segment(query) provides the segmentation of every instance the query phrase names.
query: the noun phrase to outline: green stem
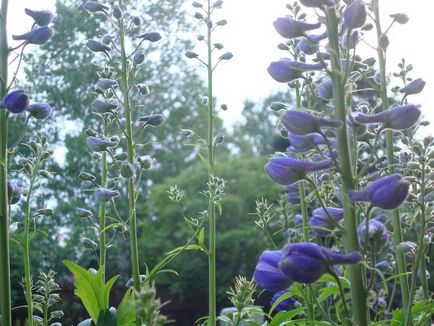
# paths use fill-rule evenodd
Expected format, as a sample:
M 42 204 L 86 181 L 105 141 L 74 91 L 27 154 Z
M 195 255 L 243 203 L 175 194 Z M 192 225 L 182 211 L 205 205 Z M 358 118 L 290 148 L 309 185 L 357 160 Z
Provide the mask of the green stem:
M 406 320 L 410 318 L 411 313 L 408 309 L 410 303 L 409 298 L 409 292 L 408 279 L 406 275 L 406 268 L 404 254 L 396 252 L 396 261 L 397 261 L 400 283 L 401 293 Z M 383 110 L 389 109 L 389 103 L 387 93 L 386 64 L 386 59 L 384 54 L 380 48 L 377 51 L 380 69 L 380 76 L 381 80 L 380 84 L 381 92 L 381 98 Z M 394 165 L 393 134 L 393 130 L 386 130 L 386 142 L 387 152 L 388 170 L 389 174 L 393 174 L 395 171 Z M 395 209 L 392 214 L 393 216 L 393 235 L 395 246 L 400 244 L 403 240 L 400 217 L 399 210 Z M 378 38 L 382 34 L 379 10 L 379 0 L 374 0 L 373 7 L 375 18 L 375 22 Z
M 121 49 L 122 77 L 125 116 L 126 122 L 126 135 L 128 160 L 132 165 L 134 162 L 135 152 L 134 148 L 132 128 L 132 112 L 129 95 L 128 68 L 128 57 L 126 51 L 126 39 L 124 21 L 122 18 L 119 24 L 119 33 Z M 128 180 L 128 195 L 129 209 L 128 209 L 130 225 L 129 229 L 131 253 L 131 258 L 133 281 L 134 288 L 136 291 L 140 291 L 140 276 L 138 250 L 137 239 L 136 203 L 136 191 L 133 178 Z M 124 6 L 124 0 L 119 0 L 119 5 L 122 9 Z M 141 326 L 141 321 L 137 317 L 136 322 L 137 326 Z
M 25 285 L 25 293 L 27 304 L 27 315 L 28 319 L 27 324 L 29 326 L 33 326 L 33 313 L 32 290 L 32 285 L 30 263 L 30 225 L 32 220 L 31 211 L 31 197 L 33 193 L 35 180 L 38 169 L 38 160 L 33 168 L 29 189 L 27 193 L 27 198 L 25 211 L 26 213 L 24 225 L 24 239 L 23 243 L 24 259 Z M 36 159 L 39 160 L 39 158 Z
M 209 326 L 215 326 L 216 324 L 216 260 L 215 262 L 216 254 L 216 214 L 215 203 L 211 200 L 209 204 L 209 250 L 208 257 L 209 279 Z M 210 179 L 214 171 L 214 147 L 213 143 L 214 133 L 214 110 L 213 87 L 212 44 L 212 27 L 208 25 L 207 38 L 207 77 L 208 99 L 208 139 L 207 143 L 208 147 L 208 155 L 209 167 L 208 176 Z M 211 1 L 207 0 L 208 8 L 208 21 L 211 21 Z
M 101 202 L 99 212 L 99 264 L 103 271 L 103 278 L 105 281 L 106 263 L 106 253 L 107 249 L 106 246 L 106 236 L 105 232 L 106 222 L 106 202 Z M 103 151 L 102 155 L 102 159 L 101 166 L 102 164 L 101 179 L 101 187 L 106 189 L 107 185 L 107 153 Z M 104 121 L 104 128 L 103 132 L 105 138 L 108 134 L 108 119 L 105 117 L 103 117 Z
M 0 311 L 1 317 L 1 326 L 12 326 L 11 309 L 11 294 L 10 271 L 9 231 L 9 221 L 10 223 L 7 189 L 8 159 L 7 145 L 8 135 L 8 114 L 7 110 L 0 110 L 0 301 L 1 307 Z M 8 0 L 2 0 L 0 12 L 0 97 L 3 98 L 7 91 L 8 67 L 8 48 L 6 26 L 8 6 Z
M 348 191 L 354 188 L 354 182 L 349 149 L 346 118 L 347 114 L 346 110 L 345 93 L 345 80 L 341 77 L 343 76 L 340 65 L 340 51 L 338 33 L 338 21 L 335 7 L 329 7 L 326 11 L 327 24 L 332 70 L 331 77 L 333 84 L 333 92 L 335 111 L 335 118 L 342 122 L 342 127 L 336 131 L 338 147 L 341 177 L 342 181 L 342 198 L 344 213 L 344 221 L 345 229 L 343 233 L 344 247 L 347 252 L 359 251 L 359 249 L 355 208 L 348 196 Z M 349 279 L 351 287 L 353 322 L 359 326 L 365 326 L 369 325 L 369 318 L 367 300 L 367 294 L 365 288 L 365 281 L 362 264 L 349 265 Z

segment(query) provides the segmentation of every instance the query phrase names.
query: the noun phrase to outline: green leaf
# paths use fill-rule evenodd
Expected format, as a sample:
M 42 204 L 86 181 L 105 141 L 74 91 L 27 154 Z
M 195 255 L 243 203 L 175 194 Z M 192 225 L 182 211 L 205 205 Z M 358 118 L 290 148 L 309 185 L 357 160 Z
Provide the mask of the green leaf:
M 294 296 L 294 293 L 292 292 L 285 292 L 274 302 L 270 309 L 269 314 L 271 315 L 274 310 L 278 304 L 285 300 Z
M 118 325 L 118 321 L 116 309 L 112 307 L 113 308 L 102 310 L 100 313 L 97 321 L 96 326 L 116 326 Z
M 339 293 L 339 290 L 337 286 L 336 285 L 332 285 L 325 288 L 321 291 L 319 298 L 318 297 L 319 302 L 321 302 L 328 298 L 331 295 L 333 295 L 333 298 L 336 298 Z
M 135 325 L 136 314 L 134 297 L 132 289 L 128 289 L 130 290 L 127 290 L 121 302 L 118 307 L 117 311 L 118 319 L 118 324 L 124 326 L 131 326 Z
M 199 246 L 204 247 L 205 235 L 204 228 L 201 228 L 201 229 L 198 236 L 198 240 Z
M 172 255 L 180 251 L 187 250 L 203 250 L 202 246 L 194 244 L 191 244 L 187 246 L 181 246 L 174 249 L 166 253 L 166 255 Z
M 275 315 L 271 322 L 270 322 L 269 326 L 280 326 L 287 325 L 293 317 L 299 314 L 302 314 L 305 310 L 304 306 L 300 308 L 293 309 L 287 312 L 283 311 L 282 311 Z
M 200 159 L 207 169 L 210 169 L 210 165 L 208 160 L 199 153 L 198 154 L 198 155 Z
M 220 202 L 216 202 L 215 205 L 218 210 L 219 214 L 220 217 L 222 214 L 222 204 Z

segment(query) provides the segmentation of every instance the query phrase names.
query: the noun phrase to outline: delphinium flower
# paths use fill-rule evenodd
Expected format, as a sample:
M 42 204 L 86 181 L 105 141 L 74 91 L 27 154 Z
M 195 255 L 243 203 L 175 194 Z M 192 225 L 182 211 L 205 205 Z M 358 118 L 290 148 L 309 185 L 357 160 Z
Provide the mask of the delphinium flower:
M 165 120 L 164 116 L 161 114 L 151 114 L 153 115 L 148 115 L 140 117 L 139 117 L 138 121 L 144 125 L 147 126 L 151 126 L 155 127 L 161 125 Z
M 288 110 L 284 112 L 280 120 L 287 130 L 297 135 L 305 135 L 313 133 L 321 133 L 321 128 L 340 128 L 342 125 L 341 121 L 330 119 L 326 117 L 317 116 L 307 112 L 299 110 Z
M 344 11 L 343 15 L 344 21 L 345 26 L 349 29 L 353 29 L 362 27 L 365 23 L 367 15 L 366 8 L 362 0 L 353 0 L 350 5 L 348 5 Z
M 112 88 L 117 88 L 118 84 L 116 80 L 114 80 L 106 78 L 100 78 L 98 81 L 97 85 L 97 89 L 99 89 L 103 91 L 106 91 Z
M 28 108 L 29 104 L 29 97 L 23 90 L 17 89 L 6 94 L 2 101 L 5 108 L 11 112 L 16 114 L 24 111 Z
M 321 22 L 313 23 L 307 23 L 302 21 L 298 21 L 289 16 L 287 17 L 283 17 L 279 18 L 274 22 L 274 26 L 278 33 L 282 36 L 286 38 L 295 38 L 299 37 L 304 36 L 306 32 L 311 31 L 309 30 L 317 29 L 321 26 Z
M 336 223 L 340 221 L 344 218 L 344 213 L 343 209 L 339 208 L 331 207 L 327 207 L 326 210 L 323 208 L 318 208 L 313 211 L 309 223 L 311 226 L 312 231 L 322 236 L 326 236 L 330 234 L 330 232 L 336 228 Z M 333 219 L 334 221 L 330 220 Z
M 87 41 L 86 46 L 93 52 L 102 52 L 106 53 L 111 51 L 111 48 L 107 45 L 99 41 L 90 39 L 92 40 L 90 40 Z
M 36 119 L 41 120 L 45 119 L 50 116 L 53 110 L 51 106 L 49 104 L 45 103 L 33 103 L 27 108 L 27 112 L 29 112 L 30 116 L 35 118 Z
M 16 204 L 20 201 L 21 197 L 21 191 L 20 187 L 16 184 L 12 182 L 8 181 L 7 183 L 8 199 L 9 204 L 12 205 Z
M 102 201 L 106 202 L 109 201 L 114 198 L 119 196 L 120 195 L 119 191 L 110 189 L 102 188 L 98 188 L 96 192 L 96 197 L 98 201 Z
M 368 230 L 366 230 L 367 225 L 365 220 L 360 223 L 358 230 L 359 242 L 362 247 L 366 247 L 366 239 L 368 242 L 368 248 L 373 249 L 378 251 L 386 245 L 388 241 L 389 237 L 388 232 L 384 224 L 376 219 L 372 219 L 368 221 Z
M 114 101 L 109 101 L 96 99 L 92 104 L 93 107 L 95 112 L 97 113 L 104 114 L 108 114 L 112 113 L 116 110 L 118 109 L 118 103 Z
M 260 257 L 255 269 L 254 275 L 254 279 L 256 283 L 265 289 L 271 291 L 285 290 L 291 282 L 308 283 L 312 283 L 316 281 L 325 273 L 330 272 L 333 265 L 340 264 L 354 264 L 359 262 L 362 257 L 359 252 L 355 252 L 348 254 L 341 254 L 335 253 L 326 248 L 320 246 L 313 243 L 293 243 L 285 246 L 282 250 L 272 251 L 265 251 Z
M 42 45 L 46 43 L 52 36 L 53 32 L 51 28 L 47 26 L 42 26 L 44 27 L 37 27 L 30 31 L 26 33 L 19 35 L 14 35 L 12 36 L 13 40 L 23 40 L 27 44 Z
M 322 63 L 317 63 L 311 64 L 295 61 L 288 59 L 281 59 L 278 61 L 272 62 L 268 68 L 268 71 L 272 78 L 281 83 L 288 83 L 303 76 L 302 73 L 316 70 L 320 70 L 324 67 Z
M 104 4 L 100 3 L 96 1 L 86 1 L 83 6 L 84 8 L 85 9 L 92 13 L 99 12 L 104 12 L 110 9 L 110 7 Z
M 354 201 L 362 201 L 370 203 L 374 207 L 378 207 L 387 210 L 396 209 L 403 203 L 407 196 L 410 184 L 399 175 L 395 175 L 385 176 L 373 182 L 364 190 L 349 190 L 349 197 Z
M 315 162 L 304 160 L 300 160 L 288 157 L 272 157 L 269 161 L 265 166 L 265 171 L 269 176 L 272 179 L 276 182 L 283 185 L 289 185 L 296 182 L 301 180 L 306 179 L 308 173 L 324 170 L 328 169 L 333 167 L 333 162 L 328 159 L 321 161 Z
M 43 10 L 37 11 L 39 10 L 33 10 L 26 8 L 25 11 L 26 14 L 34 19 L 35 23 L 39 26 L 45 26 L 49 25 L 52 21 L 54 16 L 52 12 L 49 10 Z
M 361 113 L 359 113 L 354 116 L 354 120 L 358 123 L 367 124 L 381 124 L 382 129 L 404 130 L 413 126 L 419 119 L 421 114 L 421 110 L 415 105 L 409 104 L 395 107 L 389 110 L 384 111 L 377 114 L 368 115 Z
M 327 38 L 327 33 L 324 33 L 316 35 L 313 34 L 307 35 L 300 40 L 297 44 L 298 49 L 304 53 L 306 55 L 311 55 L 315 54 L 318 50 L 319 46 L 319 42 Z
M 416 78 L 418 79 L 413 80 L 405 86 L 399 89 L 399 92 L 404 94 L 406 96 L 410 95 L 419 94 L 424 89 L 426 82 L 420 78 Z
M 116 141 L 107 140 L 98 138 L 93 136 L 87 138 L 87 144 L 90 149 L 95 152 L 99 152 L 106 151 L 111 148 L 118 146 L 118 142 Z
M 288 311 L 301 306 L 301 303 L 296 299 L 292 296 L 289 297 L 279 302 L 275 308 L 274 311 L 278 312 L 283 311 Z M 271 307 L 280 297 L 286 293 L 290 293 L 292 291 L 288 290 L 283 290 L 285 291 L 279 291 L 274 294 L 270 302 Z
M 292 133 L 290 133 L 288 137 L 289 142 L 291 148 L 299 152 L 306 152 L 313 149 L 317 149 L 319 145 L 323 145 L 327 144 L 323 136 L 317 133 L 308 134 L 300 136 Z

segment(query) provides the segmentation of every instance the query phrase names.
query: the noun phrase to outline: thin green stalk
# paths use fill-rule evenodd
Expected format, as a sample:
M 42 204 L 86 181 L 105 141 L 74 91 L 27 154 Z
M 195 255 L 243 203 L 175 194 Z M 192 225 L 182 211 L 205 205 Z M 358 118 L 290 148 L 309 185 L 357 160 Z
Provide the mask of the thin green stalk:
M 343 233 L 344 247 L 347 252 L 351 252 L 359 250 L 357 227 L 355 208 L 352 202 L 348 196 L 348 191 L 354 188 L 354 179 L 353 177 L 348 140 L 346 117 L 347 117 L 345 97 L 345 80 L 341 77 L 343 76 L 340 65 L 340 51 L 338 35 L 338 21 L 334 7 L 329 7 L 326 11 L 328 37 L 332 68 L 331 78 L 333 83 L 333 94 L 335 110 L 335 118 L 342 122 L 342 127 L 336 130 L 342 183 L 342 198 L 344 213 L 344 221 L 345 229 Z M 353 265 L 349 265 L 349 279 L 351 287 L 353 322 L 359 326 L 365 326 L 369 325 L 369 317 L 367 301 L 367 293 L 365 287 L 364 268 L 362 264 L 357 264 Z
M 38 167 L 38 162 L 37 162 L 33 167 L 32 176 L 31 176 L 29 189 L 27 193 L 27 198 L 25 212 L 26 212 L 24 224 L 24 231 L 23 248 L 24 256 L 25 288 L 25 293 L 27 305 L 27 326 L 33 326 L 33 313 L 32 290 L 32 285 L 30 263 L 30 227 L 32 219 L 31 212 L 31 198 L 33 193 L 35 180 Z M 39 160 L 39 158 L 36 159 Z
M 208 287 L 209 295 L 209 326 L 216 326 L 216 264 L 215 260 L 216 256 L 216 213 L 215 204 L 212 199 L 209 204 L 209 250 L 208 257 L 209 279 L 209 289 Z M 212 26 L 208 25 L 207 38 L 207 77 L 208 99 L 208 135 L 207 139 L 209 168 L 208 174 L 209 180 L 214 172 L 214 146 L 213 142 L 214 134 L 214 111 L 213 88 L 213 77 L 212 54 Z M 208 8 L 208 21 L 211 21 L 211 1 L 207 0 Z
M 8 157 L 7 149 L 8 129 L 8 114 L 7 110 L 0 110 L 0 301 L 1 307 L 0 312 L 2 320 L 1 321 L 2 326 L 12 326 L 11 309 L 11 294 L 10 271 L 9 231 L 9 209 L 7 191 Z M 7 91 L 8 67 L 8 49 L 6 25 L 8 6 L 8 0 L 2 0 L 0 12 L 0 97 L 3 98 Z
M 99 264 L 103 271 L 103 278 L 105 281 L 106 261 L 106 236 L 105 232 L 106 222 L 106 202 L 102 201 L 100 205 L 99 214 Z M 102 159 L 101 182 L 101 187 L 106 189 L 107 185 L 107 153 L 103 151 L 102 155 Z M 105 137 L 108 135 L 108 119 L 104 116 L 104 128 L 103 133 Z
M 119 25 L 119 33 L 121 49 L 121 57 L 122 69 L 121 73 L 124 101 L 123 99 L 125 113 L 126 125 L 126 135 L 128 161 L 133 164 L 135 155 L 134 142 L 133 144 L 132 121 L 132 111 L 130 103 L 128 81 L 128 57 L 126 53 L 126 45 L 124 20 L 121 18 Z M 129 227 L 131 254 L 131 258 L 133 281 L 134 288 L 136 291 L 140 291 L 140 276 L 138 252 L 137 237 L 136 205 L 136 191 L 134 181 L 132 178 L 128 180 L 128 196 L 129 208 L 128 212 L 130 224 Z M 124 0 L 119 0 L 119 5 L 122 9 L 124 6 Z M 137 326 L 141 326 L 141 321 L 137 317 L 136 324 Z
M 409 292 L 408 279 L 406 275 L 406 267 L 404 254 L 396 251 L 396 261 L 397 261 L 403 305 L 405 314 L 407 320 L 412 313 L 408 310 L 409 304 Z M 386 59 L 384 54 L 381 49 L 377 50 L 380 69 L 380 76 L 381 80 L 380 84 L 381 92 L 381 99 L 383 107 L 383 111 L 389 109 L 389 103 L 387 93 L 386 64 Z M 393 174 L 395 171 L 394 165 L 393 132 L 392 130 L 386 130 L 386 144 L 387 150 L 388 170 L 389 174 Z M 393 236 L 395 244 L 396 245 L 400 244 L 403 240 L 400 217 L 399 210 L 395 209 L 392 214 L 393 218 Z M 382 33 L 379 10 L 379 0 L 374 0 L 373 7 L 375 18 L 375 22 L 377 33 L 378 38 Z

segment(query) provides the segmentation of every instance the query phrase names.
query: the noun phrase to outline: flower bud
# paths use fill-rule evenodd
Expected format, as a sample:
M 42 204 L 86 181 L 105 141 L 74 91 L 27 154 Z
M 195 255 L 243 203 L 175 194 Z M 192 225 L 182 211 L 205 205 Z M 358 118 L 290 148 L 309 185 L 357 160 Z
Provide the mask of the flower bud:
M 118 20 L 120 20 L 121 19 L 123 14 L 121 8 L 119 6 L 115 6 L 112 13 L 114 18 Z
M 75 212 L 76 215 L 81 218 L 89 218 L 93 216 L 92 212 L 89 210 L 82 208 L 77 208 Z
M 228 108 L 227 104 L 222 104 L 221 103 L 220 108 L 222 111 L 227 111 L 228 109 Z
M 351 35 L 348 35 L 349 31 L 346 35 L 343 36 L 342 41 L 342 46 L 347 48 L 350 49 L 355 49 L 357 44 L 359 40 L 359 33 L 357 30 L 353 30 L 350 34 Z
M 12 113 L 18 114 L 24 111 L 28 108 L 29 104 L 29 98 L 27 94 L 22 90 L 18 89 L 11 91 L 8 93 L 6 95 L 3 99 L 3 105 Z
M 53 19 L 53 14 L 51 11 L 47 10 L 38 11 L 25 8 L 25 12 L 26 14 L 34 19 L 36 25 L 41 26 L 46 26 L 50 24 Z
M 362 247 L 365 247 L 365 242 L 367 238 L 368 241 L 368 249 L 377 251 L 384 247 L 388 241 L 389 237 L 387 230 L 384 224 L 376 219 L 372 219 L 368 221 L 368 230 L 366 230 L 366 222 L 365 220 L 360 223 L 358 230 L 359 242 Z
M 327 207 L 327 211 L 322 208 L 315 209 L 312 213 L 309 223 L 311 225 L 312 231 L 322 236 L 328 236 L 331 231 L 335 229 L 335 223 L 330 220 L 330 216 L 337 222 L 341 221 L 344 217 L 344 212 L 342 208 Z
M 93 13 L 98 12 L 104 12 L 110 9 L 109 8 L 109 7 L 96 1 L 86 1 L 83 6 L 86 10 Z
M 387 210 L 396 209 L 403 203 L 407 196 L 410 184 L 407 181 L 403 180 L 401 176 L 396 174 L 394 175 L 387 176 L 373 182 L 364 190 L 349 190 L 349 198 L 354 201 L 362 201 L 369 202 L 372 206 Z
M 92 104 L 93 108 L 94 108 L 94 112 L 101 114 L 113 113 L 118 107 L 118 103 L 113 101 L 105 101 L 96 99 Z
M 113 36 L 109 34 L 105 34 L 105 36 L 104 34 L 101 40 L 103 44 L 107 45 L 111 44 L 114 38 Z
M 98 246 L 95 242 L 90 239 L 86 238 L 85 237 L 82 241 L 82 244 L 85 249 L 94 250 L 95 250 L 99 247 Z
M 219 26 L 223 26 L 227 25 L 227 20 L 221 20 L 215 23 L 217 24 L 215 25 Z
M 201 8 L 204 6 L 200 3 L 195 1 L 195 2 L 192 3 L 192 6 L 196 8 Z
M 24 34 L 18 35 L 14 35 L 12 36 L 13 40 L 24 40 L 27 44 L 42 45 L 46 43 L 52 36 L 53 32 L 51 28 L 46 26 L 35 28 L 32 30 Z
M 319 43 L 323 39 L 327 38 L 327 33 L 321 33 L 323 34 L 315 35 L 308 35 L 300 40 L 297 44 L 297 47 L 306 55 L 310 55 L 314 54 L 318 51 Z
M 273 102 L 270 107 L 273 111 L 279 111 L 288 109 L 288 106 L 285 104 L 281 102 Z
M 91 151 L 96 152 L 100 152 L 107 151 L 111 148 L 118 146 L 118 142 L 110 141 L 91 136 L 87 138 L 87 144 Z
M 117 85 L 117 81 L 110 79 L 104 78 L 100 78 L 97 83 L 97 88 L 101 90 L 106 91 L 112 88 L 117 88 L 118 84 Z
M 286 129 L 291 132 L 297 135 L 305 135 L 313 133 L 321 133 L 321 128 L 340 128 L 342 124 L 340 121 L 336 120 L 329 119 L 325 117 L 320 117 L 316 116 L 304 111 L 296 110 L 288 110 L 282 115 L 281 120 Z
M 355 29 L 363 26 L 365 23 L 367 15 L 366 10 L 364 3 L 360 0 L 353 0 L 350 5 L 347 6 L 343 14 L 345 26 L 349 29 Z
M 35 213 L 38 215 L 47 216 L 45 217 L 50 217 L 54 215 L 54 210 L 51 208 L 42 208 L 44 209 L 40 209 Z
M 90 128 L 88 128 L 85 130 L 85 134 L 88 136 L 96 136 L 99 134 L 96 131 Z
M 125 130 L 127 122 L 125 118 L 121 118 L 119 121 L 120 128 L 123 130 Z
M 52 109 L 49 104 L 45 103 L 35 103 L 30 105 L 27 109 L 27 110 L 32 118 L 33 117 L 36 119 L 41 120 L 45 119 L 52 114 Z
M 389 45 L 389 39 L 386 33 L 383 33 L 379 36 L 378 43 L 379 48 L 383 50 L 384 51 L 386 51 Z
M 421 92 L 424 88 L 426 83 L 425 82 L 425 81 L 420 78 L 419 78 L 412 81 L 404 87 L 400 88 L 399 91 L 399 92 L 404 94 L 405 96 L 417 94 Z
M 190 59 L 198 58 L 199 56 L 198 54 L 192 51 L 187 51 L 186 53 L 185 51 L 185 56 Z
M 298 21 L 290 17 L 284 17 L 282 18 L 278 18 L 273 24 L 278 33 L 283 37 L 291 39 L 292 38 L 296 38 L 304 35 L 307 31 L 319 28 L 322 24 L 320 22 L 312 24 L 301 21 Z
M 281 59 L 271 63 L 267 70 L 271 77 L 277 81 L 281 83 L 287 83 L 302 77 L 302 73 L 315 70 L 320 70 L 324 68 L 323 63 L 309 64 L 305 63 L 291 60 L 287 59 Z
M 98 188 L 96 192 L 96 197 L 98 201 L 103 202 L 107 202 L 114 198 L 119 196 L 120 195 L 119 191 L 105 188 Z
M 80 172 L 79 177 L 80 180 L 83 181 L 95 181 L 96 179 L 96 178 L 93 174 L 85 172 Z
M 39 173 L 39 175 L 43 177 L 44 178 L 48 179 L 51 178 L 51 173 L 49 171 L 45 170 L 40 170 Z
M 13 205 L 19 202 L 21 198 L 21 190 L 19 186 L 18 188 L 18 185 L 12 182 L 8 181 L 7 184 L 8 197 L 8 201 L 10 205 Z
M 224 139 L 224 136 L 220 134 L 215 137 L 213 142 L 214 146 L 216 146 L 222 143 L 223 143 Z
M 143 169 L 147 170 L 152 168 L 153 164 L 154 161 L 152 157 L 148 155 L 143 155 L 145 156 L 141 156 L 137 157 L 137 160 L 139 164 L 140 164 Z
M 325 160 L 317 162 L 313 162 L 304 160 L 300 160 L 288 157 L 272 157 L 269 161 L 265 166 L 265 171 L 271 179 L 280 184 L 285 185 L 289 185 L 298 181 L 302 180 L 306 178 L 308 173 L 328 169 L 334 166 L 332 160 Z
M 279 249 L 278 251 L 264 251 L 260 257 L 255 268 L 253 276 L 254 280 L 258 285 L 267 290 L 272 291 L 276 291 L 283 290 L 289 287 L 291 282 L 279 268 L 279 263 L 282 258 L 282 253 Z
M 233 58 L 233 54 L 231 52 L 227 52 L 225 53 L 222 55 L 221 55 L 219 59 L 222 60 L 229 60 Z
M 86 44 L 87 47 L 93 52 L 110 52 L 111 50 L 112 49 L 108 46 L 98 41 L 94 40 L 88 40 Z
M 333 98 L 333 84 L 332 80 L 327 78 L 322 82 L 321 83 L 318 88 L 318 95 L 321 99 L 326 100 L 332 100 Z
M 301 224 L 302 224 L 303 220 L 303 216 L 300 214 L 296 214 L 294 217 L 293 221 L 292 222 L 294 226 Z M 298 200 L 296 203 L 299 203 L 299 197 Z
M 134 178 L 136 174 L 136 170 L 134 166 L 134 165 L 129 162 L 124 162 L 126 163 L 123 163 L 120 169 L 120 173 L 122 177 L 126 179 L 130 179 Z
M 149 41 L 153 43 L 158 41 L 161 40 L 162 36 L 157 32 L 145 32 L 147 33 L 143 33 L 136 36 L 137 38 L 141 38 L 141 39 Z
M 400 24 L 405 24 L 409 21 L 409 17 L 406 14 L 402 13 L 398 13 L 396 14 L 392 14 L 389 16 L 395 20 L 393 21 L 395 21 Z
M 140 65 L 144 62 L 145 58 L 145 56 L 143 52 L 141 51 L 139 51 L 135 53 L 133 57 L 133 61 L 134 65 L 138 66 L 139 65 Z
M 318 148 L 319 145 L 323 145 L 326 144 L 324 137 L 319 134 L 315 133 L 300 136 L 292 133 L 290 133 L 288 137 L 289 143 L 290 143 L 290 147 L 295 150 L 303 153 L 308 151 L 314 149 Z
M 204 18 L 204 17 L 201 13 L 197 12 L 195 12 L 194 17 L 195 19 L 199 20 L 203 20 Z
M 207 96 L 203 96 L 201 99 L 202 104 L 204 105 L 208 105 L 209 101 L 208 97 Z
M 139 117 L 138 121 L 143 124 L 145 125 L 149 125 L 154 127 L 158 127 L 159 126 L 163 123 L 165 119 L 163 115 L 161 114 L 151 114 L 153 115 L 148 115 L 140 117 Z
M 128 154 L 126 152 L 123 152 L 116 154 L 114 157 L 115 160 L 119 161 L 123 161 L 128 159 Z
M 148 85 L 144 84 L 137 84 L 136 86 L 138 91 L 140 94 L 141 95 L 146 96 L 150 93 L 150 89 L 149 89 Z

